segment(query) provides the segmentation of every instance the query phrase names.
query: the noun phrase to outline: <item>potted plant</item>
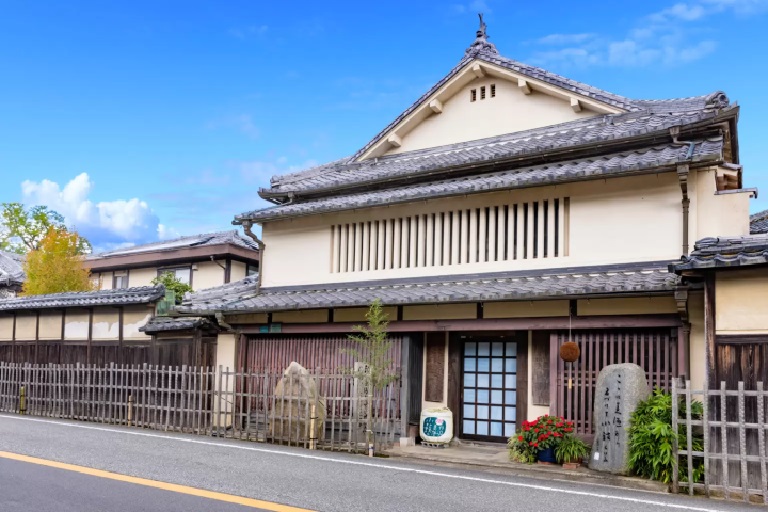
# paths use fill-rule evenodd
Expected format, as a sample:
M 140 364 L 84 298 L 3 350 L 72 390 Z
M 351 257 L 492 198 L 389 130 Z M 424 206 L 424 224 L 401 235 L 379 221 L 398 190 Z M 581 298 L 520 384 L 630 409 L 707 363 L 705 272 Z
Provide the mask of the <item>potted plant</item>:
M 555 455 L 558 462 L 562 464 L 565 469 L 576 469 L 580 464 L 583 458 L 589 454 L 591 447 L 575 436 L 571 434 L 566 434 L 560 441 L 555 448 Z
M 557 416 L 544 415 L 539 417 L 535 420 L 523 422 L 522 427 L 509 441 L 510 455 L 513 460 L 522 460 L 531 463 L 537 460 L 541 463 L 550 464 L 556 463 L 556 458 L 554 450 L 564 436 L 573 432 L 573 423 Z

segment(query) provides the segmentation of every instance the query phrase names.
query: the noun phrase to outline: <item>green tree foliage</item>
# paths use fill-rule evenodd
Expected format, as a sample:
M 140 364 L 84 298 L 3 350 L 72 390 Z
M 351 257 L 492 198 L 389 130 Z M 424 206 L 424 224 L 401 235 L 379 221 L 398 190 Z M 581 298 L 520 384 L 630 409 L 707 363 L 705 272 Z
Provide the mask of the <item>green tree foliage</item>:
M 181 303 L 185 293 L 194 291 L 189 285 L 180 281 L 176 275 L 170 272 L 164 272 L 150 282 L 155 285 L 161 284 L 168 290 L 174 291 L 175 299 L 177 305 Z
M 672 400 L 671 395 L 657 388 L 649 398 L 641 402 L 631 417 L 629 435 L 629 465 L 637 475 L 667 483 L 672 480 L 673 460 L 673 437 L 677 434 L 679 447 L 685 447 L 687 442 L 687 430 L 683 421 L 678 424 L 678 433 L 674 432 L 672 425 Z M 694 457 L 693 482 L 699 482 L 703 477 L 703 459 Z M 694 429 L 692 433 L 692 450 L 703 451 L 703 435 Z M 703 408 L 701 402 L 695 401 L 691 404 L 691 419 L 701 419 Z M 684 482 L 687 478 L 687 463 L 681 459 L 678 464 L 680 477 Z M 686 414 L 685 400 L 680 399 L 678 413 L 679 418 L 685 418 Z
M 51 228 L 62 230 L 66 229 L 64 217 L 59 213 L 44 206 L 35 206 L 27 209 L 21 203 L 13 202 L 0 204 L 0 249 L 21 254 L 37 250 Z M 91 252 L 91 244 L 84 238 L 77 235 L 77 248 L 78 254 L 86 254 Z
M 368 324 L 353 326 L 355 333 L 348 337 L 355 342 L 355 347 L 344 351 L 353 357 L 354 361 L 365 364 L 369 371 L 352 371 L 358 379 L 362 380 L 372 390 L 381 390 L 398 378 L 391 355 L 392 342 L 388 337 L 387 327 L 388 323 L 387 316 L 383 311 L 380 299 L 376 299 L 370 306 L 365 318 Z
M 83 257 L 80 252 L 81 242 L 77 233 L 71 233 L 63 228 L 49 227 L 45 236 L 41 239 L 36 248 L 27 254 L 23 267 L 26 274 L 26 279 L 22 287 L 22 295 L 33 295 L 77 291 L 92 291 L 95 287 L 90 278 L 90 272 L 83 264 Z

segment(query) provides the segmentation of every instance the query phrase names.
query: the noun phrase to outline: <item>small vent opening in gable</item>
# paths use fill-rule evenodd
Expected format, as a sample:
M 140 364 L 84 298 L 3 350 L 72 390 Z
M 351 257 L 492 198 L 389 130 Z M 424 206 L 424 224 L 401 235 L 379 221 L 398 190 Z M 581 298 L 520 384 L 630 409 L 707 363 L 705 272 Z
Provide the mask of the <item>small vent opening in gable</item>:
M 484 100 L 486 97 L 486 88 L 485 86 L 481 86 L 480 89 L 480 96 L 481 100 Z
M 490 95 L 492 98 L 496 96 L 496 86 L 495 84 L 491 84 L 490 87 Z
M 476 89 L 472 89 L 470 92 L 470 101 L 472 102 L 476 101 L 477 97 L 477 93 Z

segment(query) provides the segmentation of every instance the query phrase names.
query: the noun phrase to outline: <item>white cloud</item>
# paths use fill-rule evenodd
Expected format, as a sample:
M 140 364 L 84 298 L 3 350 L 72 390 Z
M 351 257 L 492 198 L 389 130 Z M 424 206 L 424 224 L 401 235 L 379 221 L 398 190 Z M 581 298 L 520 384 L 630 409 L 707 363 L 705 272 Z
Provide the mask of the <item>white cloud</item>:
M 175 228 L 167 226 L 163 224 L 158 224 L 157 229 L 157 238 L 160 240 L 168 240 L 178 238 L 182 236 Z
M 714 15 L 731 12 L 737 15 L 754 14 L 768 10 L 768 0 L 695 0 L 690 2 L 679 2 L 659 11 L 644 16 L 622 37 L 618 38 L 605 35 L 584 33 L 566 34 L 551 34 L 537 39 L 534 43 L 548 48 L 543 48 L 532 56 L 531 61 L 539 64 L 558 63 L 579 66 L 602 65 L 622 67 L 638 67 L 662 64 L 668 66 L 680 65 L 698 60 L 715 51 L 718 44 L 714 41 L 702 38 L 698 35 L 706 31 L 705 21 Z
M 98 247 L 127 243 L 137 243 L 155 240 L 158 232 L 158 218 L 145 201 L 135 198 L 110 201 L 92 202 L 89 197 L 94 187 L 88 173 L 82 173 L 66 183 L 63 188 L 56 182 L 46 179 L 39 182 L 25 180 L 21 184 L 23 202 L 28 205 L 44 205 L 63 214 L 68 225 L 76 229 Z

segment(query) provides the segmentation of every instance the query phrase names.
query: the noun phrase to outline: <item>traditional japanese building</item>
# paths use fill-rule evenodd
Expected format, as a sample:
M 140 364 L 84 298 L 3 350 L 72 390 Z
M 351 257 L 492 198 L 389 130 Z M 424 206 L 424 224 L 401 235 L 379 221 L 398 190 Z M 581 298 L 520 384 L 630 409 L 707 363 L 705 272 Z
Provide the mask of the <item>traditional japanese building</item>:
M 458 437 L 502 441 L 525 419 L 550 412 L 573 418 L 580 433 L 592 433 L 592 392 L 599 369 L 610 363 L 633 362 L 645 368 L 650 385 L 667 387 L 672 376 L 704 381 L 704 295 L 701 286 L 688 284 L 667 268 L 671 262 L 689 254 L 693 241 L 716 235 L 741 236 L 750 234 L 749 201 L 757 192 L 743 186 L 737 131 L 739 108 L 721 91 L 678 99 L 644 100 L 628 98 L 501 56 L 482 25 L 454 69 L 351 156 L 293 174 L 277 176 L 259 194 L 275 206 L 237 215 L 234 221 L 260 244 L 261 273 L 242 281 L 195 294 L 178 309 L 182 314 L 216 316 L 229 332 L 218 337 L 218 363 L 246 369 L 282 369 L 294 360 L 311 369 L 338 366 L 351 327 L 364 321 L 365 308 L 376 298 L 384 303 L 401 373 L 403 418 L 414 423 L 423 407 L 446 405 L 453 411 Z M 570 365 L 559 359 L 559 346 L 569 338 L 578 342 L 582 355 Z M 696 93 L 699 85 L 682 85 L 681 94 Z M 251 230 L 261 225 L 260 240 Z

